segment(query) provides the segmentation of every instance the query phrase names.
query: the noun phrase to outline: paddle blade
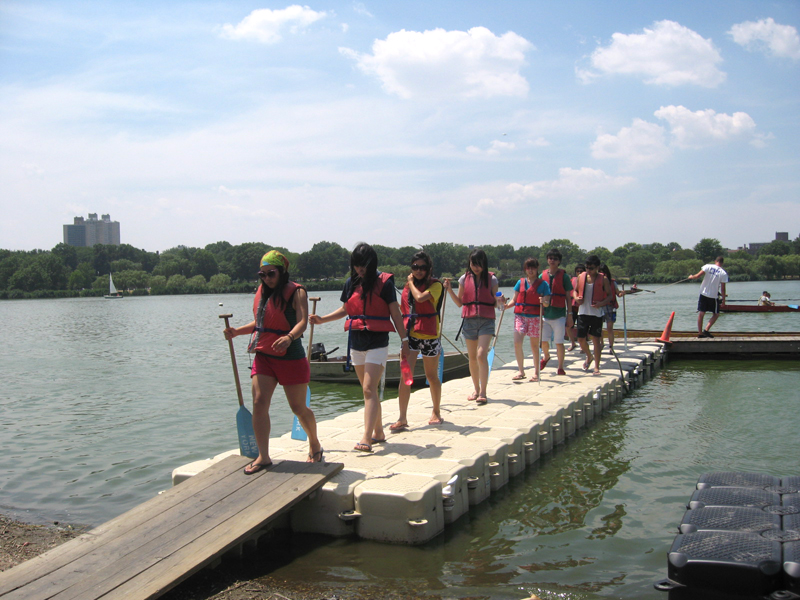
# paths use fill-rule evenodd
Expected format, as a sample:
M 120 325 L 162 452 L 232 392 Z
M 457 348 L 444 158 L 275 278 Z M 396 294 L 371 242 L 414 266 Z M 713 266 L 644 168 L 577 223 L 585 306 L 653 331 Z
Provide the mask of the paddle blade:
M 445 349 L 441 348 L 439 356 L 438 374 L 440 383 L 444 381 L 444 350 Z
M 248 409 L 244 406 L 240 406 L 236 416 L 237 428 L 239 440 L 240 454 L 250 458 L 257 458 L 259 454 L 252 423 L 252 415 Z
M 295 440 L 303 441 L 307 441 L 307 435 L 305 431 L 299 421 L 298 417 L 295 415 L 293 420 L 293 424 L 291 434 L 291 438 Z M 311 398 L 310 387 L 307 387 L 306 402 L 306 406 L 310 407 Z
M 488 367 L 488 371 L 491 375 L 492 367 L 495 355 L 495 350 L 493 346 L 489 351 L 487 355 Z

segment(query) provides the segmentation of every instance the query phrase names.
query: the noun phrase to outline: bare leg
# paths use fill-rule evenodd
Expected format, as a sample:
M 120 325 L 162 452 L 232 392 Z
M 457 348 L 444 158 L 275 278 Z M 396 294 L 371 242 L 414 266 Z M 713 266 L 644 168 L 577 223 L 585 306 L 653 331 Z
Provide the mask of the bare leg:
M 253 412 L 252 419 L 254 432 L 260 455 L 252 462 L 256 464 L 269 464 L 271 460 L 269 454 L 269 441 L 271 426 L 269 411 L 272 396 L 277 385 L 277 379 L 270 376 L 257 374 L 251 378 L 253 401 Z
M 600 358 L 602 349 L 602 330 L 601 335 L 596 337 L 592 337 L 593 344 L 594 348 L 594 361 L 595 367 L 593 373 L 595 375 L 600 375 L 599 362 Z
M 309 458 L 313 458 L 315 454 L 321 451 L 322 447 L 317 435 L 317 430 L 315 418 L 313 411 L 306 404 L 307 389 L 308 384 L 284 385 L 284 391 L 292 411 L 297 417 L 307 435 L 309 443 Z
M 558 360 L 558 369 L 564 369 L 565 353 L 565 346 L 562 342 L 561 344 L 556 344 L 556 348 Z
M 550 356 L 549 347 L 549 342 L 547 341 L 542 340 L 541 344 L 542 348 L 542 359 L 540 360 L 549 360 Z
M 534 375 L 530 379 L 531 382 L 535 382 L 538 381 L 538 377 L 536 374 L 540 358 L 539 357 L 539 337 L 531 337 L 530 340 L 532 354 L 534 365 Z
M 579 337 L 578 340 L 583 353 L 587 356 L 583 364 L 583 369 L 587 371 L 593 359 L 591 350 L 590 350 L 588 345 L 587 338 L 583 337 Z
M 706 328 L 707 331 L 711 329 L 712 325 L 715 323 L 718 318 L 720 313 L 714 313 L 710 319 Z
M 524 333 L 514 330 L 514 343 L 516 360 L 518 365 L 518 374 L 520 378 L 524 378 L 524 360 L 523 341 L 525 336 Z
M 609 319 L 607 322 L 607 331 L 609 347 L 613 349 L 615 337 L 614 330 L 614 322 Z
M 407 416 L 407 411 L 409 403 L 411 391 L 411 386 L 405 384 L 402 377 L 398 389 L 399 417 L 395 425 L 401 424 L 408 425 Z M 410 351 L 407 355 L 407 359 L 412 372 L 413 374 L 418 356 L 418 351 Z
M 437 355 L 432 357 L 424 356 L 422 360 L 425 372 L 429 385 L 433 407 L 430 421 L 438 422 L 441 418 L 440 406 L 442 385 L 439 379 L 438 369 L 439 363 L 439 356 Z
M 362 385 L 365 404 L 365 431 L 360 443 L 371 446 L 373 438 L 380 440 L 386 438 L 383 430 L 381 412 L 381 406 L 378 389 L 384 366 L 367 362 L 365 365 L 355 365 L 356 372 Z
M 489 352 L 492 339 L 492 335 L 481 335 L 477 341 L 477 357 L 478 361 L 480 386 L 479 391 L 479 397 L 487 398 L 487 390 L 489 375 L 488 352 Z
M 705 314 L 705 312 L 699 312 L 698 315 L 697 325 L 698 329 L 698 333 L 702 333 L 703 331 L 703 322 Z
M 469 362 L 469 369 L 474 388 L 474 398 L 479 395 L 481 386 L 480 383 L 480 371 L 478 357 L 478 340 L 465 340 L 467 351 Z

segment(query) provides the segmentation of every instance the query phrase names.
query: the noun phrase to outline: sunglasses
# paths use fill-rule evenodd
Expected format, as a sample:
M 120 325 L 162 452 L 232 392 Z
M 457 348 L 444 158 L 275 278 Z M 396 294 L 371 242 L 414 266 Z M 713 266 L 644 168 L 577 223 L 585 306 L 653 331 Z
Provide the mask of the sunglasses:
M 410 266 L 413 271 L 427 271 L 428 269 L 427 265 L 421 264 L 415 264 Z
M 586 265 L 586 270 L 596 270 L 598 267 L 598 265 Z
M 266 272 L 259 271 L 258 275 L 262 278 L 270 278 L 274 277 L 278 274 L 278 270 L 276 269 L 272 269 Z

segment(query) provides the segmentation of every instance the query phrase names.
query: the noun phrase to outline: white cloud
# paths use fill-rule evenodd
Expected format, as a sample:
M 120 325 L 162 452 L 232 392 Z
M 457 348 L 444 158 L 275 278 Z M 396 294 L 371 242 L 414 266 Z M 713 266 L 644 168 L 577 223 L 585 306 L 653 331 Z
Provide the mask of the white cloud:
M 754 121 L 747 113 L 737 112 L 732 115 L 717 113 L 711 109 L 701 110 L 693 112 L 682 106 L 671 106 L 662 107 L 654 113 L 657 118 L 667 121 L 671 127 L 672 143 L 679 148 L 698 148 L 739 138 L 756 138 L 755 130 L 756 126 Z
M 584 167 L 579 169 L 566 167 L 559 169 L 559 178 L 552 180 L 543 180 L 526 184 L 516 183 L 507 185 L 502 193 L 494 197 L 483 197 L 477 204 L 475 211 L 485 214 L 486 210 L 501 206 L 533 201 L 548 201 L 558 199 L 584 199 L 589 195 L 628 185 L 635 180 L 631 177 L 616 177 L 608 175 L 601 170 Z
M 389 34 L 385 40 L 374 40 L 371 54 L 360 53 L 347 48 L 340 48 L 341 53 L 355 60 L 365 74 L 377 76 L 386 92 L 405 98 L 420 97 L 462 97 L 525 96 L 528 91 L 528 82 L 519 72 L 525 62 L 525 53 L 533 48 L 532 44 L 517 34 L 510 32 L 497 36 L 484 27 L 475 27 L 466 32 L 438 29 L 421 32 L 403 30 Z
M 516 145 L 512 142 L 505 142 L 498 140 L 493 140 L 485 151 L 481 150 L 479 147 L 472 145 L 467 147 L 466 150 L 468 153 L 477 154 L 497 155 L 503 152 L 511 151 L 516 149 Z
M 770 53 L 774 56 L 790 58 L 796 60 L 800 59 L 800 37 L 795 27 L 786 25 L 778 25 L 771 17 L 756 22 L 748 21 L 734 25 L 728 33 L 736 43 L 751 51 L 756 50 Z
M 222 36 L 231 39 L 253 40 L 267 44 L 274 44 L 282 39 L 282 32 L 287 30 L 291 33 L 296 33 L 301 29 L 325 17 L 327 13 L 314 11 L 307 6 L 291 5 L 284 9 L 273 10 L 269 9 L 258 9 L 253 11 L 237 25 L 225 24 L 222 28 Z
M 671 86 L 690 84 L 706 87 L 715 87 L 724 81 L 726 75 L 716 67 L 723 60 L 710 39 L 705 39 L 696 32 L 673 21 L 663 20 L 655 23 L 652 29 L 645 28 L 642 34 L 631 34 L 613 33 L 611 45 L 596 49 L 591 56 L 592 66 L 603 73 L 613 74 L 639 75 L 644 77 L 644 83 Z M 578 70 L 578 76 L 586 83 L 596 77 L 596 73 Z
M 623 170 L 632 170 L 645 167 L 652 167 L 662 163 L 672 154 L 666 142 L 664 128 L 657 124 L 648 122 L 638 118 L 633 121 L 632 127 L 623 127 L 616 135 L 606 134 L 599 135 L 592 146 L 592 157 L 599 159 L 616 159 L 622 161 Z

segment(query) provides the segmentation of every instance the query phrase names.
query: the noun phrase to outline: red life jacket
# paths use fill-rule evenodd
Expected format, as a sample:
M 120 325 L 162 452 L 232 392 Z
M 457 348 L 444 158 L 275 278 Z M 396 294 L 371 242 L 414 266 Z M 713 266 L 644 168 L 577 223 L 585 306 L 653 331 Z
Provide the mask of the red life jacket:
M 293 326 L 286 319 L 285 311 L 291 304 L 292 297 L 300 285 L 290 281 L 284 286 L 283 293 L 285 304 L 284 309 L 280 309 L 277 305 L 274 298 L 270 297 L 265 304 L 261 323 L 258 322 L 263 286 L 259 286 L 254 299 L 253 310 L 256 323 L 248 348 L 248 352 L 252 353 L 256 352 L 276 356 L 284 356 L 289 348 L 278 351 L 274 350 L 272 346 L 277 339 L 288 334 Z
M 520 278 L 520 291 L 517 293 L 514 310 L 515 314 L 522 314 L 530 316 L 538 316 L 540 311 L 541 303 L 540 295 L 537 291 L 538 287 L 544 281 L 538 277 L 529 288 L 527 278 Z
M 496 299 L 492 290 L 491 285 L 487 286 L 479 285 L 476 294 L 475 283 L 475 278 L 471 274 L 467 274 L 464 281 L 464 290 L 462 294 L 462 318 L 469 318 L 477 316 L 489 319 L 495 319 L 495 313 Z M 489 272 L 489 281 L 494 276 L 494 272 Z
M 607 296 L 603 283 L 605 275 L 598 272 L 594 282 L 592 298 L 590 303 L 603 301 Z M 587 273 L 585 272 L 578 277 L 577 294 L 579 299 L 577 301 L 581 304 L 585 302 L 586 298 L 583 297 L 587 279 Z
M 550 306 L 556 308 L 565 308 L 567 298 L 563 283 L 564 269 L 558 268 L 555 276 L 553 278 L 548 268 L 543 272 L 542 277 L 550 285 L 551 291 L 551 302 Z
M 441 305 L 444 297 L 444 293 L 441 294 L 436 305 L 434 305 L 433 298 L 423 302 L 417 302 L 413 297 L 409 288 L 410 284 L 403 288 L 401 299 L 401 310 L 407 332 L 413 331 L 419 334 L 435 336 L 439 335 L 439 317 Z M 418 288 L 420 292 L 424 292 L 440 280 L 432 278 L 429 286 Z
M 571 278 L 572 288 L 573 286 L 573 291 L 578 289 L 577 288 L 577 283 L 578 277 L 576 276 Z M 578 305 L 577 301 L 573 298 L 571 304 L 571 306 L 575 308 L 579 306 Z
M 394 276 L 390 273 L 380 272 L 373 288 L 362 301 L 361 294 L 361 285 L 356 286 L 350 297 L 345 304 L 345 308 L 348 315 L 344 325 L 346 331 L 353 330 L 366 330 L 374 332 L 392 332 L 396 331 L 391 319 L 388 304 L 381 298 L 380 294 L 386 282 Z
M 618 309 L 619 305 L 617 298 L 617 292 L 616 281 L 610 278 L 609 279 L 611 286 L 612 294 L 613 298 L 609 305 L 614 309 Z

